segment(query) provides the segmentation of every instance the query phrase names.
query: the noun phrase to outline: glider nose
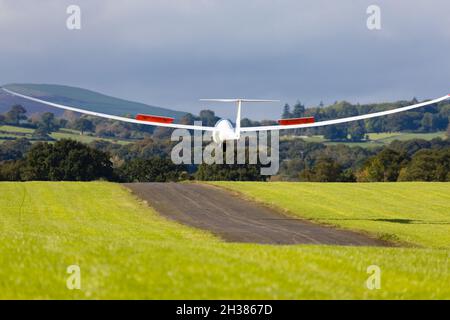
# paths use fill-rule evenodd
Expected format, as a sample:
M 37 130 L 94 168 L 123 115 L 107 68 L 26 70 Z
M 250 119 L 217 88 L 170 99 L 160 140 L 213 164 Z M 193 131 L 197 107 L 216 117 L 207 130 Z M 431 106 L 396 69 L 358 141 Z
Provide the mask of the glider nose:
M 215 129 L 213 133 L 213 139 L 215 143 L 219 144 L 225 141 L 230 140 L 235 140 L 236 138 L 235 132 L 233 127 L 229 120 L 224 119 L 220 119 L 216 124 Z

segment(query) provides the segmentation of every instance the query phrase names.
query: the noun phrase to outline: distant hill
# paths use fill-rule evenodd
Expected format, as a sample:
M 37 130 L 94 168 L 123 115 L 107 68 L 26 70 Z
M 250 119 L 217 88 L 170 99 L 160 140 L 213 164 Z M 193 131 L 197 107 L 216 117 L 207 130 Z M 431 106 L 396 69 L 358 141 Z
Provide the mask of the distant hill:
M 142 113 L 172 117 L 178 119 L 187 113 L 131 101 L 130 101 L 109 96 L 93 91 L 81 88 L 60 85 L 40 84 L 8 84 L 3 86 L 13 91 L 38 98 L 43 100 L 75 107 L 79 107 L 94 111 L 116 115 L 121 115 Z M 7 111 L 13 104 L 21 104 L 26 108 L 29 114 L 48 111 L 60 115 L 65 111 L 24 99 L 6 94 L 4 91 L 0 90 L 0 113 Z

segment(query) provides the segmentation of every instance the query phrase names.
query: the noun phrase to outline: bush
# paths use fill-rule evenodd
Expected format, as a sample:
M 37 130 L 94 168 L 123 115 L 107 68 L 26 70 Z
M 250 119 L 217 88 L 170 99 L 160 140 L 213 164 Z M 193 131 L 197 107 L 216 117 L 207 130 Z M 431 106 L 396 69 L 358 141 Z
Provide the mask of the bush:
M 417 152 L 413 157 L 410 162 L 401 172 L 399 178 L 400 181 L 449 181 L 450 175 L 450 149 L 444 149 L 442 150 L 422 150 Z
M 21 175 L 21 169 L 23 166 L 23 161 L 19 160 L 20 161 L 15 161 L 9 160 L 11 161 L 5 161 L 1 163 L 0 168 L 0 181 L 20 181 L 22 180 Z
M 197 180 L 210 181 L 265 181 L 267 177 L 260 174 L 261 165 L 237 165 L 215 164 L 210 165 L 206 164 L 201 164 L 196 172 L 195 177 Z
M 369 158 L 362 170 L 358 174 L 358 181 L 363 182 L 380 182 L 397 181 L 401 168 L 407 163 L 408 159 L 407 155 L 404 153 L 397 152 L 388 148 L 385 148 L 379 153 L 375 156 Z
M 113 171 L 111 162 L 108 154 L 91 148 L 79 142 L 71 140 L 61 140 L 53 144 L 45 143 L 36 143 L 27 154 L 24 161 L 24 166 L 21 175 L 22 180 L 39 180 L 58 181 L 62 180 L 71 181 L 85 181 L 101 179 L 111 179 Z
M 175 165 L 170 160 L 157 157 L 147 159 L 135 159 L 125 162 L 117 171 L 117 175 L 122 182 L 158 182 L 177 181 L 183 178 L 186 178 L 185 167 L 181 165 Z

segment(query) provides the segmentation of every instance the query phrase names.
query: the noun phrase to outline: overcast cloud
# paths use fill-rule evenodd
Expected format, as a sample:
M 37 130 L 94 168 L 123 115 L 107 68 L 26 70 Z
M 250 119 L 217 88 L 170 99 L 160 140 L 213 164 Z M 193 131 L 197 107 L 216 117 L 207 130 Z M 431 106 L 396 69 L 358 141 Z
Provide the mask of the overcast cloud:
M 446 0 L 419 1 L 403 0 L 390 1 L 258 0 L 188 0 L 114 1 L 110 0 L 70 1 L 40 1 L 0 0 L 0 83 L 24 82 L 74 85 L 119 97 L 174 109 L 197 112 L 206 106 L 197 99 L 238 97 L 279 99 L 283 102 L 293 103 L 298 99 L 310 106 L 344 99 L 353 102 L 377 102 L 416 97 L 420 99 L 431 98 L 450 93 L 450 17 L 450 2 Z M 248 105 L 243 114 L 256 119 L 278 117 L 281 107 L 277 105 Z M 71 31 L 66 28 L 66 7 L 71 4 L 80 5 L 82 12 L 82 30 Z M 381 6 L 382 30 L 371 31 L 366 28 L 366 9 L 371 3 Z M 235 113 L 233 109 L 223 105 L 209 105 L 220 115 L 229 117 Z

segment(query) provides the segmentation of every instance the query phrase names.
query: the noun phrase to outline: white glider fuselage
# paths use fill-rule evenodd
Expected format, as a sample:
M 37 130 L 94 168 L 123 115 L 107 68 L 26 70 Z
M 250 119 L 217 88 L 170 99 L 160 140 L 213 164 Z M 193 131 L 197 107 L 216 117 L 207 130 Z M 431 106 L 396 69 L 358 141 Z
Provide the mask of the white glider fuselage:
M 219 144 L 223 142 L 223 141 L 232 140 L 238 140 L 240 137 L 240 132 L 237 130 L 237 126 L 235 129 L 229 120 L 224 119 L 220 119 L 216 124 L 215 126 L 215 130 L 213 132 L 213 139 L 215 143 Z

